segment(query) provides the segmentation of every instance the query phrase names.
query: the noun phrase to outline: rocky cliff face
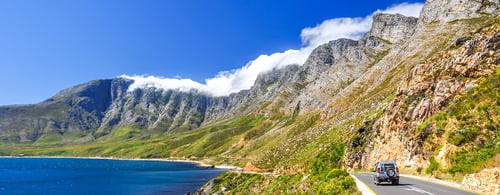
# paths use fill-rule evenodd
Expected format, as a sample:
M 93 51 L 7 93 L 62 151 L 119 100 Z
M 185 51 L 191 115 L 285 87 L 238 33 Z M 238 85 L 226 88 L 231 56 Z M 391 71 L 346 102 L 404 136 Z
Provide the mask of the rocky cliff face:
M 75 132 L 96 137 L 106 135 L 114 128 L 135 124 L 145 129 L 161 128 L 161 132 L 182 128 L 187 130 L 198 127 L 203 121 L 208 97 L 197 94 L 184 93 L 173 91 L 159 91 L 152 89 L 136 90 L 129 93 L 128 88 L 134 81 L 119 78 L 111 80 L 99 80 L 93 81 L 63 90 L 51 98 L 41 103 L 33 105 L 8 106 L 0 107 L 0 134 L 4 142 L 34 142 L 48 132 L 63 135 L 69 132 Z
M 112 102 L 108 108 L 101 124 L 99 132 L 105 132 L 105 130 L 110 130 L 115 127 L 121 127 L 129 125 L 136 124 L 145 129 L 156 129 L 163 132 L 175 129 L 182 128 L 186 130 L 192 129 L 198 127 L 203 121 L 208 97 L 194 93 L 186 93 L 172 90 L 170 91 L 164 91 L 152 89 L 137 89 L 130 92 L 127 85 L 133 81 L 120 78 L 113 81 L 110 91 L 114 94 L 112 98 Z
M 274 78 L 281 78 L 274 81 L 273 89 L 273 93 L 265 95 L 264 97 L 273 97 L 269 99 L 272 103 L 268 105 L 268 110 L 278 106 L 282 112 L 290 112 L 299 108 L 299 113 L 306 113 L 318 110 L 323 110 L 328 109 L 331 102 L 331 98 L 338 96 L 341 91 L 352 83 L 371 67 L 379 62 L 391 49 L 391 45 L 401 40 L 406 36 L 413 33 L 417 19 L 412 17 L 407 17 L 400 15 L 395 15 L 378 13 L 374 17 L 373 28 L 359 41 L 344 39 L 335 40 L 320 46 L 313 51 L 303 66 L 294 67 L 290 67 L 286 69 L 281 73 L 277 71 L 268 75 L 274 75 Z M 256 84 L 250 91 L 251 94 L 258 90 L 257 86 L 265 86 L 259 83 L 270 82 L 265 73 L 257 79 Z M 405 34 L 404 36 L 396 37 L 401 34 Z
M 471 173 L 477 171 L 500 151 L 498 147 L 498 111 L 492 111 L 499 108 L 497 102 L 498 96 L 497 82 L 499 63 L 498 42 L 499 38 L 498 1 L 427 1 L 418 21 L 419 25 L 411 37 L 399 44 L 403 47 L 394 46 L 391 51 L 378 65 L 391 68 L 390 61 L 400 63 L 394 70 L 405 70 L 402 75 L 390 75 L 395 83 L 394 98 L 387 98 L 387 104 L 379 104 L 382 114 L 374 120 L 366 120 L 357 131 L 346 156 L 345 163 L 349 168 L 369 168 L 379 160 L 394 160 L 402 167 L 415 170 L 421 173 L 439 175 L 454 175 L 459 172 Z M 483 192 L 492 192 L 491 186 L 483 184 L 481 188 L 474 185 L 475 190 L 485 188 Z M 494 162 L 488 166 L 499 167 Z M 396 52 L 401 58 L 391 55 Z M 369 80 L 370 76 L 359 78 Z M 388 75 L 379 74 L 382 78 Z M 365 75 L 371 74 L 369 69 Z
M 407 39 L 407 38 L 412 36 L 415 32 L 418 19 L 413 17 L 406 17 L 402 15 L 398 14 L 394 15 L 390 14 L 383 14 L 379 13 L 374 15 L 373 19 L 374 21 L 372 28 L 369 34 L 373 36 L 379 36 L 381 39 L 389 41 L 391 43 L 395 43 L 401 40 Z
M 371 147 L 366 147 L 366 153 L 360 154 L 361 162 L 349 162 L 355 166 L 368 167 L 375 163 L 377 159 L 389 159 L 398 161 L 403 166 L 426 166 L 430 153 L 434 152 L 437 146 L 442 146 L 436 159 L 444 168 L 449 167 L 449 162 L 446 157 L 453 145 L 445 140 L 430 136 L 436 136 L 436 128 L 422 126 L 424 121 L 442 111 L 453 101 L 460 97 L 466 95 L 466 91 L 478 86 L 482 77 L 493 74 L 498 68 L 498 56 L 490 54 L 499 53 L 497 49 L 499 32 L 490 27 L 487 34 L 478 33 L 462 42 L 463 38 L 458 38 L 454 45 L 450 43 L 450 47 L 461 47 L 440 53 L 435 57 L 416 65 L 403 79 L 396 92 L 395 98 L 386 109 L 387 113 L 382 115 L 374 124 L 375 133 L 369 138 L 368 143 Z M 428 139 L 435 139 L 435 142 L 427 143 Z M 389 143 L 393 147 L 386 147 Z
M 330 129 L 335 129 L 345 134 L 347 146 L 345 162 L 347 168 L 370 168 L 377 160 L 395 160 L 403 167 L 432 173 L 441 169 L 444 174 L 453 174 L 459 171 L 477 171 L 458 166 L 463 163 L 472 166 L 482 163 L 498 151 L 498 133 L 498 114 L 492 99 L 474 100 L 485 107 L 458 107 L 456 101 L 465 101 L 463 97 L 476 96 L 484 92 L 470 92 L 480 88 L 492 89 L 481 85 L 498 71 L 499 58 L 497 45 L 498 21 L 498 2 L 488 1 L 479 2 L 463 1 L 428 1 L 419 19 L 393 15 L 380 14 L 375 16 L 372 30 L 360 41 L 344 40 L 333 41 L 316 49 L 308 60 L 282 89 L 288 89 L 288 93 L 273 100 L 284 112 L 293 113 L 297 111 L 312 118 L 319 112 L 320 118 L 315 120 L 316 126 L 306 127 L 299 123 L 297 127 L 307 129 L 298 136 L 287 138 L 280 144 L 260 154 L 252 164 L 259 168 L 268 168 L 270 164 L 276 173 L 303 173 L 307 166 L 305 153 L 311 152 L 310 147 L 317 147 L 322 150 L 328 142 L 317 141 L 336 134 Z M 487 109 L 481 115 L 493 115 L 485 118 L 472 114 L 468 116 L 452 116 L 446 121 L 437 118 L 446 114 L 451 106 L 455 109 Z M 291 132 L 296 127 L 281 127 L 282 132 Z M 478 124 L 470 127 L 470 120 L 475 120 Z M 458 158 L 467 158 L 476 160 L 462 161 Z M 278 157 L 284 157 L 278 162 L 272 161 Z M 278 105 L 284 98 L 286 103 Z M 492 97 L 498 98 L 494 91 Z M 471 154 L 467 157 L 463 157 L 467 153 Z M 337 45 L 332 48 L 329 44 Z
M 423 9 L 420 16 L 419 23 L 422 24 L 426 24 L 434 22 L 444 23 L 463 19 L 478 18 L 483 16 L 487 14 L 497 15 L 499 10 L 498 6 L 499 2 L 498 0 L 482 0 L 478 1 L 466 0 L 427 0 Z

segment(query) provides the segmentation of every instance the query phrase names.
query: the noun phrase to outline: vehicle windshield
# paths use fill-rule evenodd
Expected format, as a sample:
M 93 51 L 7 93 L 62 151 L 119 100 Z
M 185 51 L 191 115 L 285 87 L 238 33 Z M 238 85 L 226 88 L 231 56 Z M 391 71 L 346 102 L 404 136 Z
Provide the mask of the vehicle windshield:
M 384 171 L 390 169 L 394 169 L 395 168 L 394 164 L 383 164 L 382 166 Z

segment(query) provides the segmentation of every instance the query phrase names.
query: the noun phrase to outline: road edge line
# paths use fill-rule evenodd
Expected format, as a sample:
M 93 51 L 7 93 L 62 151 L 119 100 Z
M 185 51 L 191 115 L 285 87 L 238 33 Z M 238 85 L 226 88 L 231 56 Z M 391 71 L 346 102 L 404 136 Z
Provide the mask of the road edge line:
M 363 195 L 377 195 L 367 184 L 362 181 L 352 174 L 349 175 L 354 178 L 356 185 L 359 191 L 361 191 Z
M 468 192 L 479 195 L 483 195 L 481 193 L 465 189 L 457 186 L 449 185 L 444 183 L 433 181 L 433 179 L 431 178 L 424 178 L 416 176 L 403 174 L 400 174 L 401 177 L 405 177 L 422 181 L 427 182 L 433 183 L 435 184 L 444 186 L 460 190 Z

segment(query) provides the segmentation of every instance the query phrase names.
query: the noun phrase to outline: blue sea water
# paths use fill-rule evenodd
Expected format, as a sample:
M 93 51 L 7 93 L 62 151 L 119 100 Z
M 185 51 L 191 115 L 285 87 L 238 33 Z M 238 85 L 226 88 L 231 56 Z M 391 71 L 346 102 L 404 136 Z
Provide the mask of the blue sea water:
M 140 194 L 184 194 L 188 192 L 193 192 L 211 179 L 216 177 L 226 171 L 222 169 L 203 168 L 191 163 L 156 161 L 117 160 L 97 159 L 60 158 L 0 158 L 0 194 L 68 194 L 72 195 L 83 194 L 129 194 L 133 195 Z

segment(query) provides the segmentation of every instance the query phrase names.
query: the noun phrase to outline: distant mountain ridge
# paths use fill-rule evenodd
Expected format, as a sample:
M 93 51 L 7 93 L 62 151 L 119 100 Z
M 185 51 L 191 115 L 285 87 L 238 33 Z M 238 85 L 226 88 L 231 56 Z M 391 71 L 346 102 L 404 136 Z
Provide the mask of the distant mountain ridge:
M 232 94 L 228 97 L 215 97 L 195 92 L 183 92 L 176 90 L 165 90 L 153 88 L 139 88 L 132 91 L 128 90 L 133 80 L 119 77 L 114 79 L 95 80 L 60 91 L 56 95 L 41 103 L 32 105 L 10 106 L 0 107 L 0 134 L 3 140 L 7 140 L 15 142 L 34 142 L 45 133 L 56 132 L 61 134 L 74 131 L 99 137 L 107 134 L 114 128 L 135 124 L 142 128 L 164 132 L 173 130 L 180 131 L 189 130 L 197 128 L 205 122 L 215 120 L 233 114 L 252 110 L 244 107 L 261 104 L 281 90 L 297 92 L 297 85 L 306 85 L 312 82 L 321 83 L 324 76 L 338 80 L 331 90 L 336 92 L 342 87 L 340 83 L 346 83 L 353 80 L 365 71 L 370 61 L 376 60 L 373 56 L 380 55 L 388 46 L 387 41 L 397 41 L 398 37 L 403 37 L 411 33 L 414 29 L 417 19 L 400 15 L 376 14 L 374 18 L 374 28 L 359 41 L 344 39 L 336 40 L 315 49 L 303 66 L 291 66 L 260 75 L 251 89 Z M 302 108 L 315 109 L 322 105 L 314 105 L 327 100 L 323 97 L 318 97 L 311 102 L 298 94 L 293 95 L 298 97 L 294 104 L 307 104 Z M 326 75 L 322 73 L 332 67 L 339 69 L 331 75 Z M 349 64 L 349 61 L 357 61 L 359 65 Z M 276 85 L 275 90 L 265 85 Z M 12 132 L 24 132 L 16 136 Z M 265 91 L 261 91 L 261 87 L 268 87 Z M 37 115 L 32 113 L 45 113 Z

